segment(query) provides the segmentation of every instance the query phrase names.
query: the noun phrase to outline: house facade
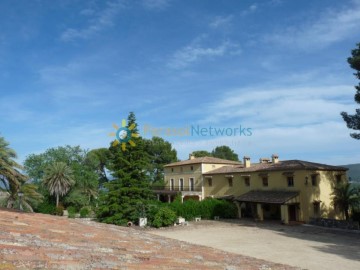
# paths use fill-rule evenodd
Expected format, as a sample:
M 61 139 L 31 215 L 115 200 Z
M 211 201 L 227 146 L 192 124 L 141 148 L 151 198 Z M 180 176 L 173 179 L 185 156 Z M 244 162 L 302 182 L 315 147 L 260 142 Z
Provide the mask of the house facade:
M 196 158 L 192 155 L 189 155 L 189 159 L 165 165 L 164 168 L 165 188 L 154 190 L 158 197 L 158 198 L 170 202 L 179 194 L 183 200 L 191 199 L 200 200 L 204 199 L 205 192 L 204 189 L 204 174 L 211 171 L 218 169 L 224 166 L 230 166 L 241 165 L 241 163 L 212 157 L 206 157 Z
M 281 220 L 285 224 L 293 221 L 308 222 L 312 217 L 343 218 L 332 206 L 332 192 L 335 185 L 347 181 L 346 172 L 347 168 L 298 160 L 290 160 L 280 161 L 277 155 L 273 155 L 271 159 L 263 158 L 257 163 L 251 163 L 250 157 L 244 157 L 243 163 L 216 159 L 208 157 L 202 158 L 191 158 L 186 161 L 176 162 L 165 166 L 165 189 L 173 196 L 180 194 L 183 199 L 191 198 L 201 200 L 208 197 L 232 200 L 237 206 L 239 211 L 239 217 L 253 217 L 260 220 L 269 219 Z

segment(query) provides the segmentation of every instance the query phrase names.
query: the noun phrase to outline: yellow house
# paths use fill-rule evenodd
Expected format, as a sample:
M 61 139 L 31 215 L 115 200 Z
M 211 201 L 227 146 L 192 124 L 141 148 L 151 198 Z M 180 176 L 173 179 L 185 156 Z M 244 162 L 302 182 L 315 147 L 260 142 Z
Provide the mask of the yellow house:
M 287 224 L 291 221 L 309 222 L 310 218 L 315 217 L 338 218 L 343 217 L 333 208 L 331 192 L 336 184 L 347 181 L 346 173 L 347 168 L 297 160 L 288 160 L 280 161 L 277 155 L 272 155 L 271 159 L 263 158 L 257 163 L 251 164 L 250 157 L 244 157 L 243 163 L 207 157 L 197 158 L 192 157 L 188 160 L 165 165 L 165 189 L 169 192 L 168 196 L 173 196 L 179 192 L 184 199 L 188 197 L 194 197 L 200 200 L 208 197 L 228 199 L 234 201 L 238 207 L 240 217 L 253 217 L 260 220 L 269 219 L 277 219 Z
M 181 195 L 182 200 L 191 199 L 201 200 L 204 199 L 204 173 L 226 166 L 230 167 L 235 165 L 240 166 L 240 162 L 231 161 L 212 157 L 206 157 L 196 158 L 192 155 L 189 155 L 189 159 L 165 165 L 164 168 L 165 188 L 154 190 L 160 200 L 161 199 L 171 202 L 177 194 Z

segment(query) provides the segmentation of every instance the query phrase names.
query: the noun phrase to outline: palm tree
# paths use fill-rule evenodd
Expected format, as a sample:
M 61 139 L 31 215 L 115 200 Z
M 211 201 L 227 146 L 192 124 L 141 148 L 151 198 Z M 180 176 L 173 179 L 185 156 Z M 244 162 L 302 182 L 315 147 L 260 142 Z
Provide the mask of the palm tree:
M 60 205 L 59 204 L 59 196 L 63 196 L 68 193 L 71 187 L 75 182 L 73 178 L 73 173 L 70 167 L 66 163 L 62 162 L 55 162 L 47 166 L 45 170 L 45 174 L 43 178 L 43 183 L 48 189 L 51 195 L 56 195 L 56 206 Z
M 9 147 L 9 143 L 2 137 L 0 137 L 0 180 L 8 191 L 12 188 L 13 189 L 18 190 L 21 181 L 25 181 L 26 177 L 20 173 L 17 169 L 22 169 L 22 166 L 14 160 L 17 156 L 15 151 Z
M 333 198 L 333 202 L 334 206 L 344 213 L 346 220 L 349 220 L 349 210 L 359 206 L 360 202 L 360 198 L 359 193 L 357 189 L 351 186 L 352 185 L 348 183 L 344 183 L 334 187 L 334 191 L 332 192 Z

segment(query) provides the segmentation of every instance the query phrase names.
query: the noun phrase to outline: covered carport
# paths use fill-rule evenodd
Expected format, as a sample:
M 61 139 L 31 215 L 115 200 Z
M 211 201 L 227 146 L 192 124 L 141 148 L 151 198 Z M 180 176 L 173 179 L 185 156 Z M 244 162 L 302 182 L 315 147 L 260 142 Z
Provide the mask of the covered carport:
M 300 220 L 300 213 L 299 192 L 295 191 L 272 191 L 256 190 L 254 191 L 250 191 L 242 195 L 235 198 L 234 201 L 237 203 L 239 211 L 239 217 L 251 216 L 256 219 L 261 221 L 265 219 L 280 220 L 287 225 L 291 221 L 296 221 Z

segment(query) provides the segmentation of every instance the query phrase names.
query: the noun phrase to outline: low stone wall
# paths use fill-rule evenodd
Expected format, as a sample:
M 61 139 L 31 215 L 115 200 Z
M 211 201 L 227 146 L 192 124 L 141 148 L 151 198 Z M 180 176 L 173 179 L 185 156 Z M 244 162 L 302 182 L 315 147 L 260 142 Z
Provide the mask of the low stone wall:
M 359 222 L 349 221 L 332 219 L 320 218 L 310 218 L 310 220 L 309 224 L 314 225 L 326 227 L 335 228 L 346 229 L 355 230 L 359 230 Z

